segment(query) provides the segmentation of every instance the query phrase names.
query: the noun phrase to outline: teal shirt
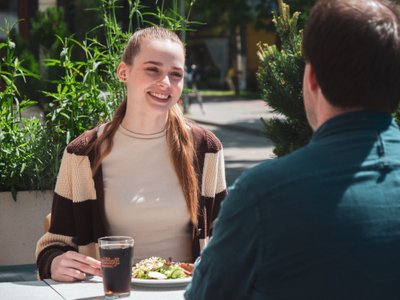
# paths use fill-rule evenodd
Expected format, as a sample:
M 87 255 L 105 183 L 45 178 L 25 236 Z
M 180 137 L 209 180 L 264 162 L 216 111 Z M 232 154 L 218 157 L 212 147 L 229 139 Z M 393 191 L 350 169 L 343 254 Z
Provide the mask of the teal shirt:
M 232 187 L 221 208 L 213 237 L 203 252 L 192 281 L 185 293 L 185 299 L 340 299 L 400 299 L 400 132 L 390 115 L 370 112 L 356 112 L 342 115 L 329 120 L 316 131 L 308 145 L 282 158 L 267 161 L 242 174 Z

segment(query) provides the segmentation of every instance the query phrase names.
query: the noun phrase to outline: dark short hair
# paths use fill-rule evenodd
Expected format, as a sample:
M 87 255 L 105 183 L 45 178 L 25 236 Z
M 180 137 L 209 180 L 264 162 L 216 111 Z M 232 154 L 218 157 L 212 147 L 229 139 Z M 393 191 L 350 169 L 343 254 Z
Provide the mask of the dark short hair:
M 309 21 L 304 31 L 303 42 L 303 55 L 307 63 L 311 64 L 315 71 L 316 77 L 323 93 L 327 99 L 332 105 L 344 108 L 357 107 L 388 112 L 395 111 L 399 103 L 400 95 L 400 7 L 386 0 L 321 0 L 316 3 L 311 11 Z

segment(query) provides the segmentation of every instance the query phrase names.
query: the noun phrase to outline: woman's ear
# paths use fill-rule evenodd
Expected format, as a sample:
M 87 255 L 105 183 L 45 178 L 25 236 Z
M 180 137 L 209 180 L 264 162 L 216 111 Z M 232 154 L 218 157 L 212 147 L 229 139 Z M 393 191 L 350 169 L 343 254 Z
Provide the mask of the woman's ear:
M 122 62 L 118 65 L 117 70 L 117 77 L 119 78 L 120 82 L 126 83 L 127 82 L 128 66 L 123 62 Z

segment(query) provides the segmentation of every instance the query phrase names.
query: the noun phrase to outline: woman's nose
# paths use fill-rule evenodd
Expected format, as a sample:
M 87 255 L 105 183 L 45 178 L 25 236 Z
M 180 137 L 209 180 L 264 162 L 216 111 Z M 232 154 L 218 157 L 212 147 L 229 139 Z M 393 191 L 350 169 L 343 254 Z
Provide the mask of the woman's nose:
M 164 76 L 160 79 L 159 84 L 165 86 L 170 86 L 171 84 L 170 80 L 168 75 L 167 75 L 165 76 Z

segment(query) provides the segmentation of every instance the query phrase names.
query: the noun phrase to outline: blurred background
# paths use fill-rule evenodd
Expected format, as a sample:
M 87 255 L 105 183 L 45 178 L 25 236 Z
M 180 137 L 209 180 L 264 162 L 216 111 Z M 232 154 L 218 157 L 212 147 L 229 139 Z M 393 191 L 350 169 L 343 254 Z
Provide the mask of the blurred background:
M 258 134 L 269 148 L 274 143 L 274 155 L 283 155 L 305 144 L 311 135 L 303 109 L 301 86 L 304 63 L 301 54 L 301 32 L 314 0 L 77 0 L 0 0 L 0 191 L 11 191 L 14 199 L 18 191 L 31 190 L 52 190 L 56 178 L 63 149 L 70 141 L 89 128 L 108 121 L 125 95 L 125 88 L 116 77 L 116 69 L 127 40 L 136 29 L 152 25 L 162 26 L 177 32 L 186 45 L 186 86 L 182 100 L 183 112 L 193 120 L 214 126 L 226 126 L 248 132 L 256 124 Z M 246 140 L 234 146 L 259 145 L 263 143 Z M 235 156 L 232 161 L 248 161 L 248 157 Z M 241 164 L 231 181 L 248 165 Z M 258 161 L 272 151 L 264 150 Z M 197 106 L 194 102 L 200 105 L 199 115 L 195 115 Z M 248 155 L 243 151 L 235 150 L 235 154 Z
M 187 45 L 187 65 L 190 72 L 192 64 L 196 66 L 196 72 L 197 88 L 204 90 L 230 90 L 238 94 L 242 91 L 257 91 L 256 71 L 258 67 L 257 46 L 258 42 L 271 44 L 275 43 L 275 36 L 274 29 L 271 23 L 272 11 L 276 11 L 278 4 L 276 0 L 210 0 L 192 1 L 188 0 L 168 1 L 144 0 L 139 2 L 143 12 L 156 12 L 160 10 L 173 9 L 192 22 L 189 30 L 181 34 Z M 54 34 L 62 36 L 66 34 L 74 34 L 75 38 L 81 40 L 91 30 L 100 24 L 102 17 L 98 7 L 102 5 L 102 0 L 0 0 L 0 27 L 5 27 L 6 20 L 15 26 L 16 33 L 21 38 L 19 48 L 21 52 L 25 52 L 24 61 L 31 64 L 30 68 L 35 68 L 35 58 L 40 60 L 40 45 L 49 51 L 53 48 Z M 129 27 L 129 19 L 128 0 L 114 1 L 117 7 L 117 19 L 124 30 Z M 287 1 L 293 10 L 298 10 L 304 12 L 301 17 L 305 20 L 309 7 L 313 4 L 314 0 Z M 4 32 L 0 32 L 0 40 L 6 37 Z M 146 19 L 151 20 L 151 15 L 147 15 Z

